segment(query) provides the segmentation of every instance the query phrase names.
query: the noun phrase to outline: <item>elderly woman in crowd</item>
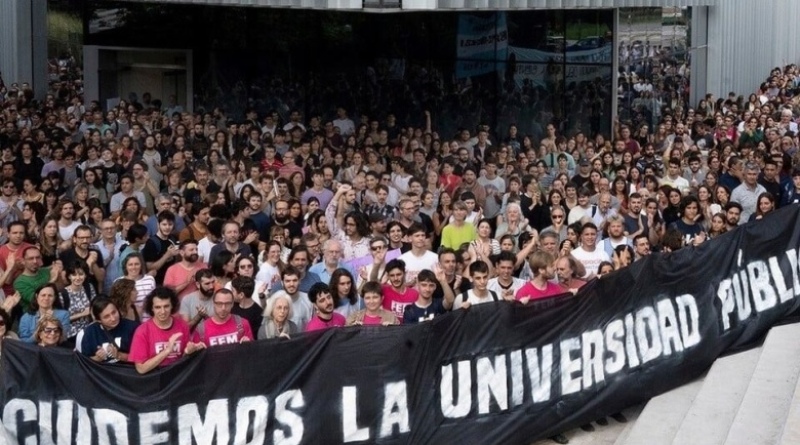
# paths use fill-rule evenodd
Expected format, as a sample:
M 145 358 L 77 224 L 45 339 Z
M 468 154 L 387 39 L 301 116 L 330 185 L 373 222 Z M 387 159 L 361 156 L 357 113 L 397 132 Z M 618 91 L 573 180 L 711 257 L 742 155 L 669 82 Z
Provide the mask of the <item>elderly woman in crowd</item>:
M 282 293 L 274 296 L 268 299 L 266 305 L 264 312 L 264 321 L 257 335 L 258 339 L 287 338 L 299 332 L 299 328 L 291 319 L 293 314 L 292 307 L 292 299 L 287 295 Z

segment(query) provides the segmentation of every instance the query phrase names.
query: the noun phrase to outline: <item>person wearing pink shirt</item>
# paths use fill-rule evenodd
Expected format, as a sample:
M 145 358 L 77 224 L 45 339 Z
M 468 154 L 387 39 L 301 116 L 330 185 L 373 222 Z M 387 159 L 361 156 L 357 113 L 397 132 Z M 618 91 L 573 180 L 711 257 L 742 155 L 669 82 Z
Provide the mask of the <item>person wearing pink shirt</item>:
M 321 283 L 316 283 L 310 289 L 308 295 L 309 299 L 315 307 L 315 313 L 306 326 L 306 332 L 328 329 L 334 327 L 342 327 L 346 325 L 346 320 L 344 316 L 335 311 L 333 298 L 328 285 Z
M 129 361 L 133 362 L 138 373 L 143 374 L 147 373 L 158 367 L 164 367 L 177 361 L 183 356 L 205 348 L 205 344 L 190 342 L 190 327 L 181 317 L 176 315 L 179 303 L 177 295 L 173 290 L 165 287 L 157 287 L 145 298 L 144 310 L 153 317 L 137 327 L 132 341 Z
M 205 263 L 199 260 L 198 245 L 198 241 L 193 239 L 188 239 L 181 242 L 180 247 L 181 261 L 172 265 L 167 269 L 164 280 L 164 285 L 176 291 L 180 299 L 198 290 L 197 287 L 195 277 L 196 272 L 207 267 Z
M 393 259 L 386 265 L 385 272 L 388 277 L 388 284 L 383 284 L 382 289 L 384 298 L 382 304 L 383 308 L 394 313 L 397 318 L 401 320 L 406 306 L 415 303 L 419 297 L 419 293 L 416 289 L 407 286 L 406 279 L 406 267 L 404 261 L 397 259 Z
M 249 321 L 237 315 L 231 313 L 234 303 L 234 297 L 232 291 L 223 288 L 216 291 L 212 296 L 214 311 L 212 316 L 199 323 L 194 332 L 193 340 L 198 343 L 203 343 L 206 347 L 210 347 L 228 344 L 236 344 L 248 342 L 254 339 Z
M 554 258 L 550 253 L 539 251 L 532 254 L 529 262 L 530 268 L 533 274 L 533 279 L 529 281 L 518 290 L 515 296 L 516 300 L 526 304 L 530 301 L 560 294 L 564 292 L 558 285 L 551 282 L 555 275 Z

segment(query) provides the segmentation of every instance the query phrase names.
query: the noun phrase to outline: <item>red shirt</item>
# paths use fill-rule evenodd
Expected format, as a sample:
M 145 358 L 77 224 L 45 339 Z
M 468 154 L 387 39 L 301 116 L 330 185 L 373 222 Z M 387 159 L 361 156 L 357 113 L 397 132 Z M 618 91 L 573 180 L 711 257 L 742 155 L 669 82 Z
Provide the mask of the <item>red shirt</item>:
M 344 316 L 334 311 L 330 320 L 325 320 L 321 319 L 317 314 L 310 320 L 306 326 L 306 332 L 316 331 L 319 330 L 323 330 L 334 327 L 342 327 L 346 325 L 346 320 Z
M 226 322 L 219 324 L 214 321 L 212 317 L 203 321 L 203 329 L 202 336 L 199 328 L 194 331 L 193 342 L 204 342 L 208 347 L 228 344 L 239 344 L 245 337 L 253 341 L 254 339 L 248 319 L 240 318 L 241 329 L 237 325 L 235 316 L 231 315 Z
M 545 289 L 541 290 L 534 286 L 531 281 L 527 281 L 516 293 L 515 298 L 518 301 L 528 296 L 532 300 L 539 299 L 564 293 L 559 285 L 552 283 L 548 281 Z
M 440 184 L 444 186 L 448 194 L 452 195 L 455 191 L 461 184 L 461 177 L 452 173 L 451 175 L 440 175 Z
M 280 169 L 283 165 L 281 161 L 276 158 L 271 163 L 265 159 L 261 161 L 261 169 L 266 172 L 278 173 Z
M 6 296 L 10 296 L 14 293 L 13 282 L 23 271 L 23 262 L 21 252 L 31 245 L 24 242 L 14 251 L 15 255 L 15 269 L 8 278 L 3 286 L 3 290 Z M 0 269 L 5 270 L 7 269 L 7 260 L 12 251 L 8 246 L 8 244 L 0 245 Z
M 384 284 L 382 287 L 384 298 L 382 304 L 383 308 L 394 313 L 402 323 L 405 307 L 416 302 L 419 296 L 418 291 L 413 288 L 407 287 L 404 293 L 398 293 L 390 284 Z
M 166 329 L 162 329 L 156 325 L 153 319 L 150 319 L 139 326 L 135 331 L 131 346 L 131 350 L 129 356 L 129 360 L 134 363 L 143 363 L 160 353 L 167 345 L 171 336 L 179 332 L 183 334 L 181 338 L 177 340 L 173 349 L 166 359 L 161 362 L 158 366 L 163 367 L 173 363 L 178 360 L 183 356 L 186 345 L 190 338 L 190 329 L 188 324 L 179 315 L 172 315 L 173 322 L 170 328 Z

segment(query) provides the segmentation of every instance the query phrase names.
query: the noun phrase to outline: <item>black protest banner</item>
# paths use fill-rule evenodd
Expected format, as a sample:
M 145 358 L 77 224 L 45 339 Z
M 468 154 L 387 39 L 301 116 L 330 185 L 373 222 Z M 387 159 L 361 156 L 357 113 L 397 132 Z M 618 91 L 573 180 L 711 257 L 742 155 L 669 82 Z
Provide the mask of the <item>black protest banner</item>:
M 577 296 L 530 307 L 504 303 L 477 306 L 440 317 L 422 325 L 391 328 L 347 328 L 300 336 L 288 341 L 266 341 L 206 351 L 143 377 L 123 365 L 101 366 L 67 351 L 40 349 L 11 341 L 4 342 L 2 357 L 2 431 L 8 443 L 153 444 L 329 444 L 352 443 L 412 444 L 523 444 L 585 423 L 674 388 L 698 376 L 722 353 L 754 343 L 775 323 L 797 310 L 800 287 L 798 260 L 800 206 L 792 206 L 700 246 L 646 259 L 587 285 Z

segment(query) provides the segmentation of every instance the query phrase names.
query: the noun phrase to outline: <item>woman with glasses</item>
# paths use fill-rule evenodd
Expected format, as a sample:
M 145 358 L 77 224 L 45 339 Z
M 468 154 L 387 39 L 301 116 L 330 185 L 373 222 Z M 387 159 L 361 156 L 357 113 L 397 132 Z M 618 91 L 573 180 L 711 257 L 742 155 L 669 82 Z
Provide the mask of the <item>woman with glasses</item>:
M 60 345 L 64 338 L 64 333 L 63 322 L 58 318 L 52 315 L 44 315 L 38 322 L 30 341 L 42 347 L 52 347 Z
M 29 306 L 29 312 L 23 315 L 20 321 L 19 333 L 21 340 L 30 343 L 38 343 L 39 339 L 35 338 L 40 320 L 46 317 L 51 317 L 60 323 L 58 327 L 60 329 L 58 341 L 60 343 L 63 337 L 63 329 L 69 330 L 70 324 L 70 316 L 68 311 L 61 309 L 56 298 L 58 291 L 54 283 L 46 283 L 35 290 L 34 297 Z
M 252 299 L 260 304 L 259 294 L 265 293 L 268 287 L 268 283 L 257 279 L 257 275 L 259 272 L 259 268 L 255 261 L 250 257 L 241 256 L 235 260 L 235 277 L 248 277 L 254 279 L 255 283 Z M 233 291 L 233 280 L 232 280 L 225 284 L 224 288 Z
M 550 214 L 551 224 L 543 229 L 541 233 L 548 232 L 555 232 L 558 236 L 558 243 L 566 239 L 567 239 L 568 232 L 566 220 L 566 212 L 563 207 L 557 206 L 552 209 Z

